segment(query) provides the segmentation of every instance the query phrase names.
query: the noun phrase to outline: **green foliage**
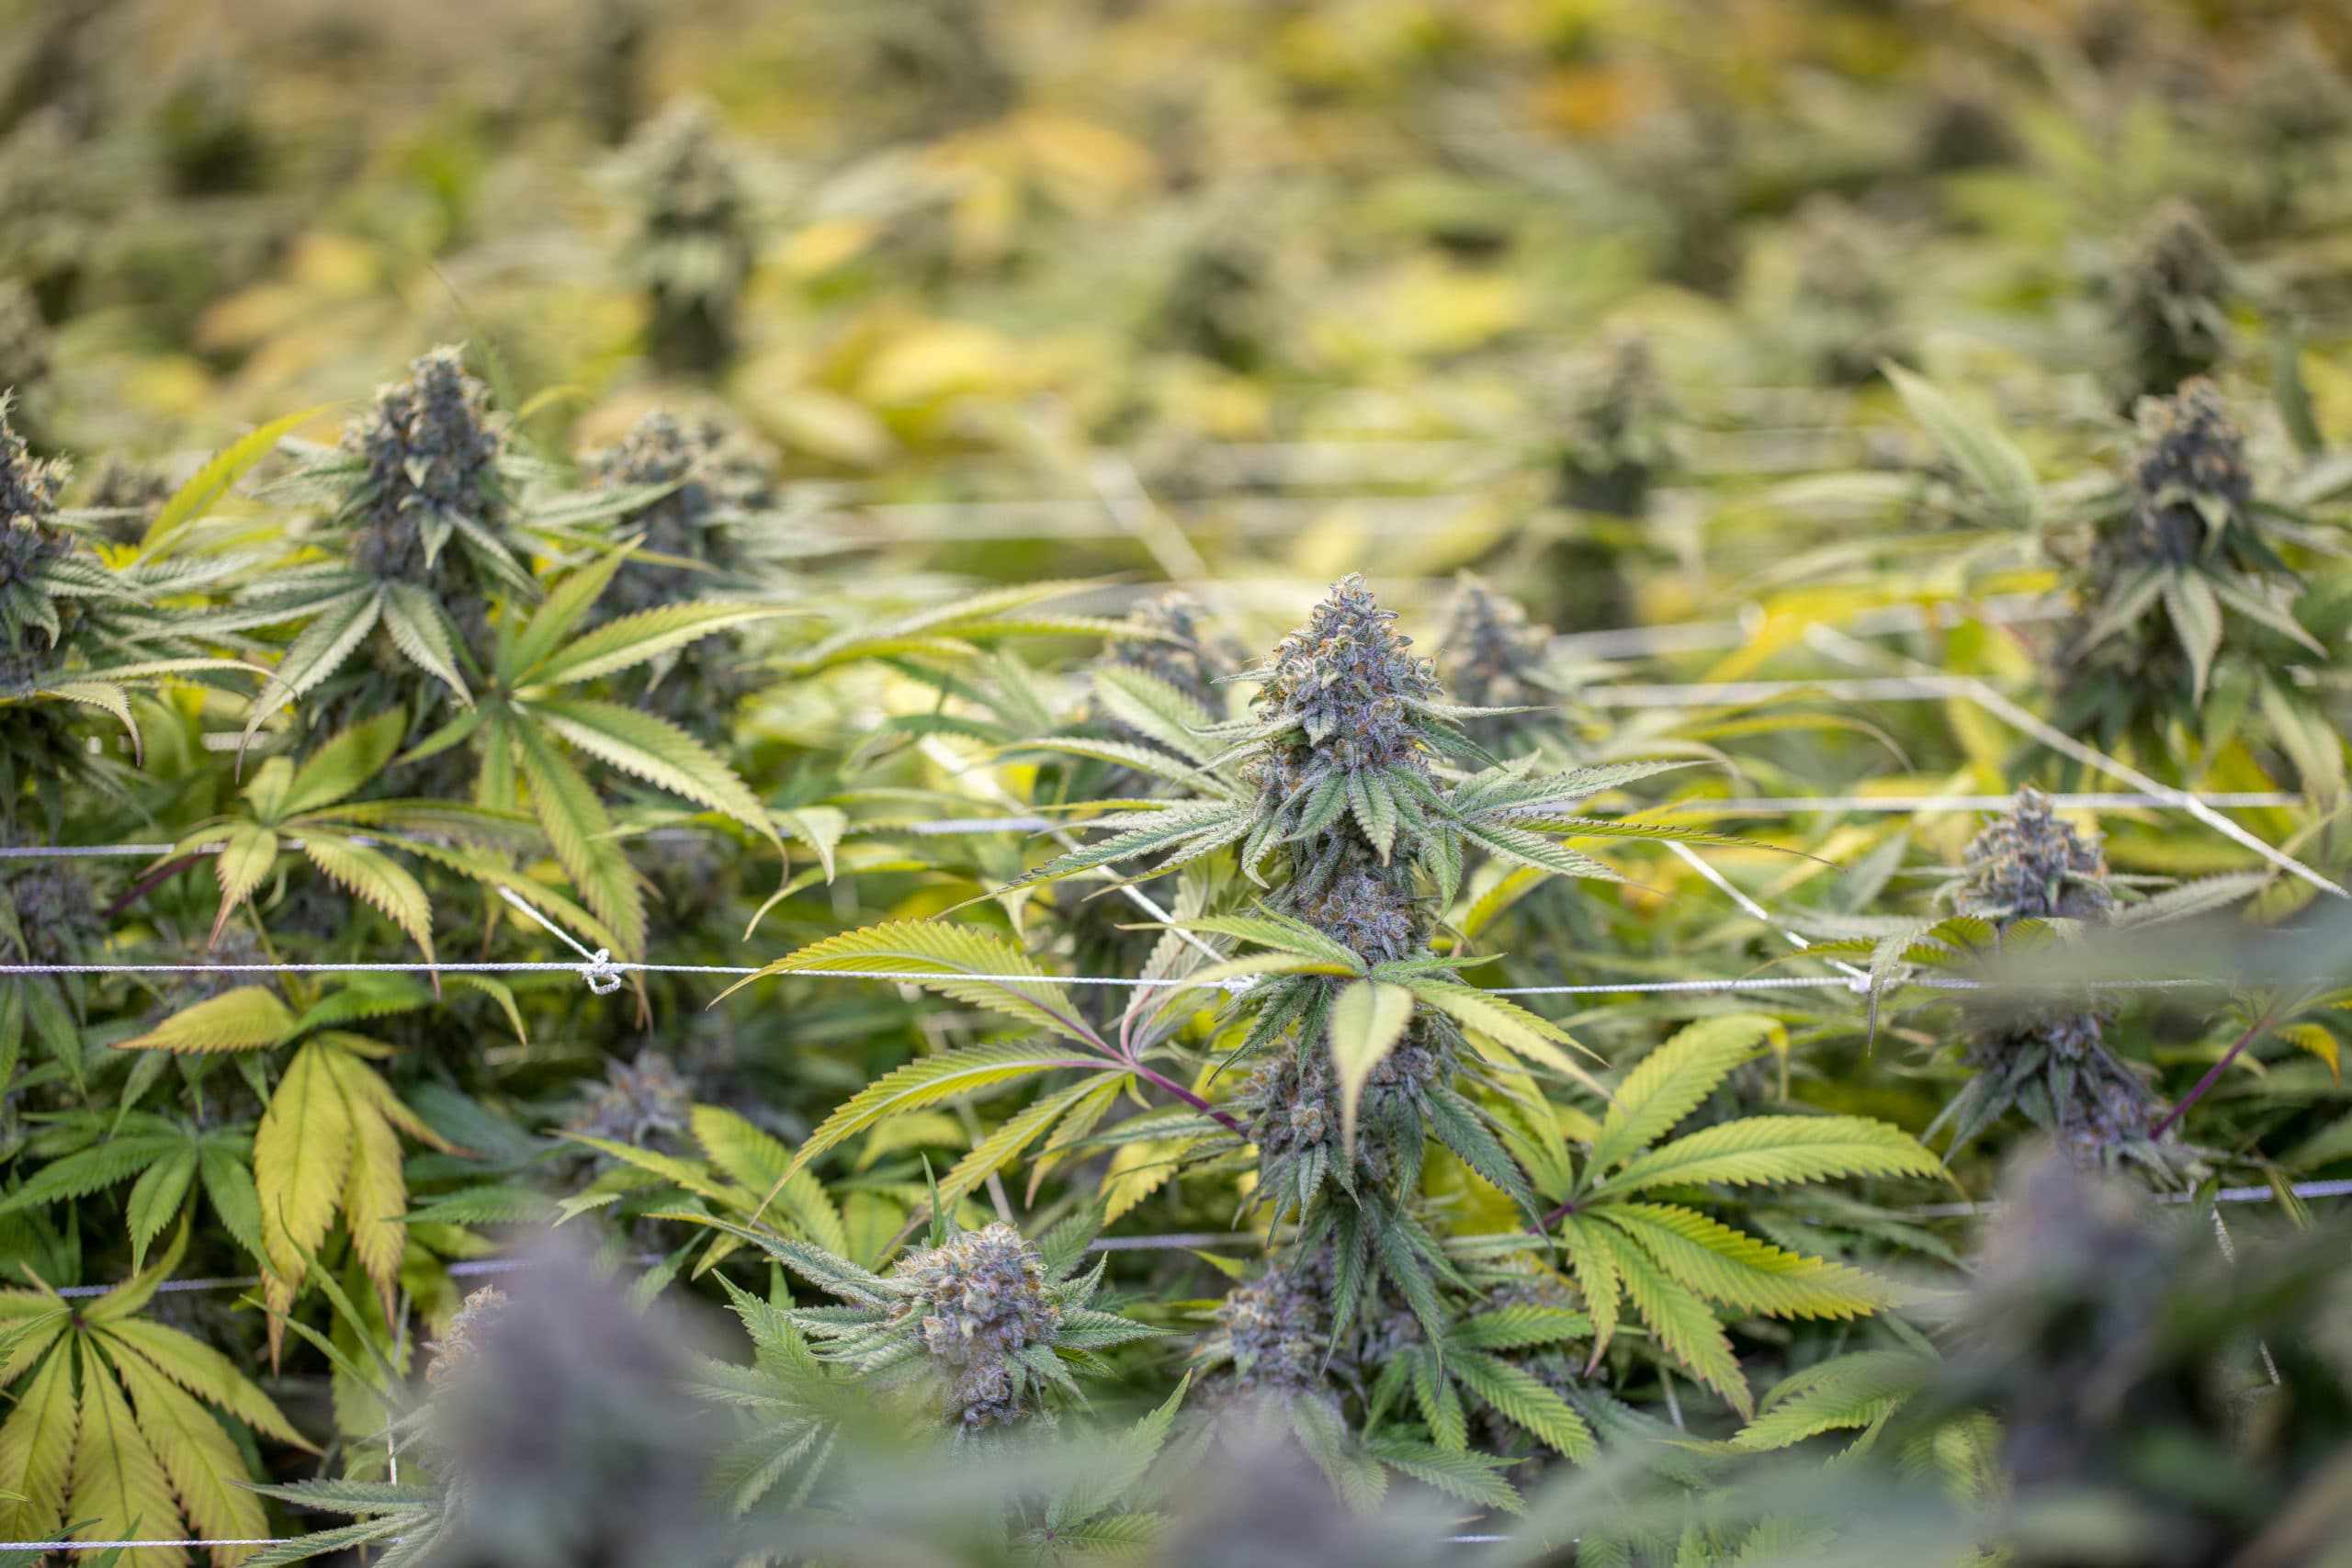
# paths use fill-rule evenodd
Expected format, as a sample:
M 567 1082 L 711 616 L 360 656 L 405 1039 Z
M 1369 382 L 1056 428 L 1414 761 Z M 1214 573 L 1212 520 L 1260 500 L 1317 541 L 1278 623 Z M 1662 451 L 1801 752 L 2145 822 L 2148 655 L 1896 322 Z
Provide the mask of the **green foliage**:
M 232 6 L 189 57 L 140 6 L 32 6 L 0 53 L 0 1537 L 141 1539 L 93 1562 L 186 1562 L 167 1538 L 274 1537 L 214 1560 L 975 1562 L 1458 1560 L 1463 1534 L 1625 1567 L 2080 1560 L 2085 1518 L 2109 1556 L 2341 1568 L 2343 1239 L 2324 1196 L 2352 1168 L 2340 1076 L 2352 408 L 2339 237 L 2352 153 L 2340 6 L 1737 7 L 1285 5 L 894 3 L 728 12 L 605 0 L 577 16 L 353 11 L 326 33 Z M 2048 1143 L 2059 1173 L 1998 1182 Z

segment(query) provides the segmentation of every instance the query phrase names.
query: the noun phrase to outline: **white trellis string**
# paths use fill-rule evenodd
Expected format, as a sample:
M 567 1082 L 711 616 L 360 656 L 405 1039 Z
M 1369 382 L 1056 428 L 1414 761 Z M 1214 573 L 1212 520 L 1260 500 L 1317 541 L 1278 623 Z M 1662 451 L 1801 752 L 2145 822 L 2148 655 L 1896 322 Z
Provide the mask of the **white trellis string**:
M 1911 1218 L 1970 1218 L 1995 1212 L 2001 1205 L 1990 1202 L 1953 1202 L 1917 1206 L 1903 1212 Z M 2290 1184 L 2287 1190 L 2290 1195 L 2300 1200 L 2352 1197 L 2352 1179 L 2328 1179 Z M 2274 1201 L 2279 1194 L 2272 1186 L 2264 1185 L 2217 1189 L 2211 1196 L 2215 1203 L 2239 1203 Z M 2195 1193 L 2167 1192 L 2154 1195 L 2154 1202 L 2170 1205 L 2196 1201 Z
M 1872 812 L 1923 815 L 1946 812 L 2004 810 L 2015 803 L 2013 795 L 1885 795 L 1698 797 L 1676 803 L 1676 810 L 1700 810 L 1746 815 L 1768 815 L 1845 812 Z M 2186 809 L 2178 792 L 2061 792 L 2045 796 L 2058 809 L 2116 810 L 2147 808 Z M 2289 792 L 2226 792 L 2199 794 L 2198 798 L 2217 808 L 2242 809 L 2286 807 L 2303 804 L 2305 797 Z
M 1905 658 L 1901 662 L 1912 672 L 1906 678 L 1921 688 L 1941 688 L 1939 694 L 1962 697 L 2063 755 L 2139 791 L 2164 795 L 2208 827 L 2309 884 L 2336 897 L 2352 900 L 2352 893 L 2295 857 L 2264 840 L 2224 816 L 2192 792 L 2170 789 L 2145 773 L 2054 727 L 2007 697 L 1978 676 L 1947 676 L 1918 660 Z M 1878 651 L 1831 626 L 1816 623 L 1806 629 L 1806 644 L 1856 666 L 1878 658 Z
M 879 826 L 876 830 L 927 836 L 979 835 L 999 832 L 1039 832 L 1054 826 L 1048 819 L 1024 815 L 994 818 L 948 818 Z M 0 859 L 33 859 L 94 857 L 145 858 L 169 853 L 182 846 L 169 843 L 125 843 L 85 846 L 0 846 Z M 645 836 L 655 842 L 700 840 L 704 835 L 688 830 L 658 829 Z M 351 835 L 347 841 L 364 846 L 394 845 L 415 841 L 397 836 Z M 221 842 L 187 845 L 185 852 L 193 854 L 217 853 L 226 846 Z M 303 841 L 298 837 L 280 840 L 284 847 L 300 848 Z M 850 831 L 865 825 L 851 822 Z

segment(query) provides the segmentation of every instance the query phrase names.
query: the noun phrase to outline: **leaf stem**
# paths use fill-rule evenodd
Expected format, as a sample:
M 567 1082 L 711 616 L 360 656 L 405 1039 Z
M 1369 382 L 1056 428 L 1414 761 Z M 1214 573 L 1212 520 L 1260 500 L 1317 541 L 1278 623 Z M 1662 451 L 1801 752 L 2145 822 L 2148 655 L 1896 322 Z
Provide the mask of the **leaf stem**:
M 2149 1135 L 2152 1139 L 2160 1138 L 2170 1130 L 2218 1079 L 2240 1053 L 2273 1021 L 2274 1013 L 2267 1012 L 2248 1027 L 2192 1088 L 2152 1130 Z

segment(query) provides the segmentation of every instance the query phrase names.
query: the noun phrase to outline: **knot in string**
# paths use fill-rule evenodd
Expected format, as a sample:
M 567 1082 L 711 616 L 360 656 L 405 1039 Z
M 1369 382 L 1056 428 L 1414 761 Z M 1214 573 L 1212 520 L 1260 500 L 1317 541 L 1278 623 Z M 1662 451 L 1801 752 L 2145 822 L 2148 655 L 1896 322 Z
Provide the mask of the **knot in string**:
M 623 985 L 623 973 L 611 963 L 609 949 L 599 948 L 581 967 L 579 971 L 591 992 L 599 996 L 612 994 Z

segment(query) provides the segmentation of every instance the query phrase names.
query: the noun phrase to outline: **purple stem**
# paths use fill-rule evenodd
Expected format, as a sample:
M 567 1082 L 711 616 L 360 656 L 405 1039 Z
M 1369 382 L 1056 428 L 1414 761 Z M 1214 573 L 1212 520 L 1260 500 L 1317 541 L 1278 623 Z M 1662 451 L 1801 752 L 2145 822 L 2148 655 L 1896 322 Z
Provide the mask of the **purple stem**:
M 1249 1134 L 1240 1122 L 1210 1102 L 1150 1068 L 1132 1060 L 1121 1058 L 1121 1063 L 1125 1068 L 1214 1119 L 1245 1141 L 1249 1141 Z
M 2272 1015 L 2266 1014 L 2247 1029 L 2202 1077 L 2191 1089 L 2155 1126 L 2149 1134 L 2152 1139 L 2160 1138 L 2178 1122 L 2186 1112 L 2210 1089 L 2241 1052 L 2272 1022 Z

